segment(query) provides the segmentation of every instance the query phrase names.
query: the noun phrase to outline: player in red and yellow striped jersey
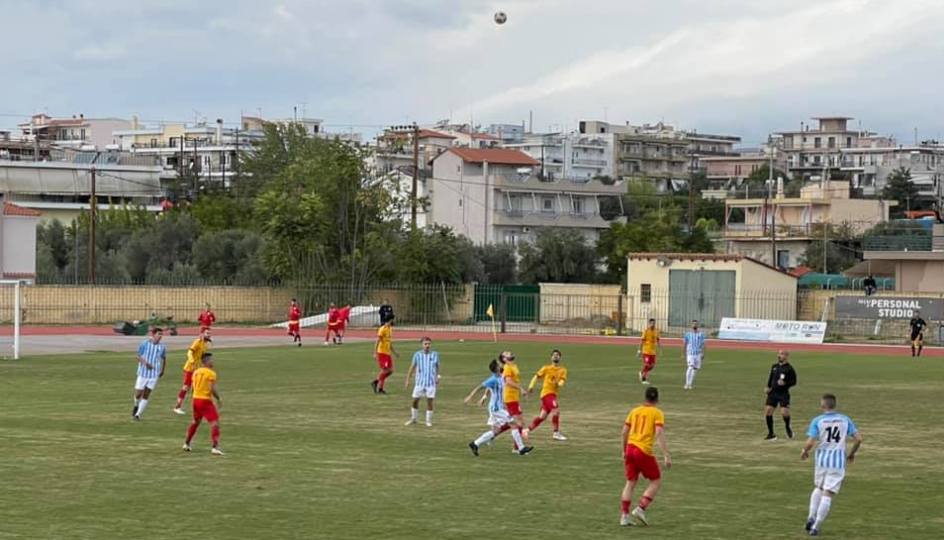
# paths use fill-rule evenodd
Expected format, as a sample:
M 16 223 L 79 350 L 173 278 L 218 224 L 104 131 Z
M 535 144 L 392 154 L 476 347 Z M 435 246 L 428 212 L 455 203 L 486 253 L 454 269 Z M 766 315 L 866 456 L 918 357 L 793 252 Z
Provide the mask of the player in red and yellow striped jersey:
M 562 386 L 566 383 L 568 372 L 566 368 L 560 365 L 562 353 L 556 348 L 551 355 L 551 363 L 541 367 L 530 381 L 527 392 L 530 396 L 539 378 L 543 380 L 540 396 L 542 404 L 541 413 L 532 420 L 531 425 L 524 431 L 528 434 L 535 429 L 550 415 L 552 419 L 553 429 L 553 439 L 563 441 L 568 439 L 560 433 L 560 416 L 558 400 L 558 394 Z
M 661 354 L 660 332 L 655 325 L 655 319 L 649 318 L 647 326 L 641 335 L 640 347 L 637 351 L 637 356 L 641 355 L 643 363 L 642 369 L 639 373 L 639 379 L 642 384 L 649 384 L 649 373 L 654 369 L 656 361 L 656 354 L 657 348 Z
M 181 408 L 188 392 L 192 386 L 192 379 L 194 371 L 199 368 L 202 356 L 207 352 L 212 341 L 209 328 L 204 328 L 196 339 L 192 342 L 187 351 L 187 359 L 183 367 L 183 384 L 178 394 L 174 412 L 180 415 L 187 414 Z
M 220 435 L 218 406 L 222 403 L 221 398 L 216 388 L 217 375 L 213 368 L 213 353 L 204 353 L 201 358 L 201 367 L 194 372 L 193 379 L 193 420 L 188 428 L 185 442 L 183 448 L 186 452 L 191 452 L 191 442 L 202 420 L 206 419 L 211 426 L 211 438 L 212 444 L 211 455 L 225 455 L 219 448 L 219 441 Z M 212 401 L 216 398 L 216 404 Z
M 634 525 L 632 516 L 642 525 L 649 525 L 645 511 L 656 495 L 661 485 L 661 472 L 653 452 L 654 446 L 657 442 L 663 454 L 664 464 L 667 469 L 671 467 L 671 462 L 664 433 L 664 415 L 657 405 L 659 398 L 657 387 L 646 388 L 644 403 L 630 411 L 623 426 L 621 440 L 626 482 L 621 497 L 621 515 L 620 524 L 624 526 Z M 640 474 L 650 481 L 638 505 L 630 514 L 631 498 Z

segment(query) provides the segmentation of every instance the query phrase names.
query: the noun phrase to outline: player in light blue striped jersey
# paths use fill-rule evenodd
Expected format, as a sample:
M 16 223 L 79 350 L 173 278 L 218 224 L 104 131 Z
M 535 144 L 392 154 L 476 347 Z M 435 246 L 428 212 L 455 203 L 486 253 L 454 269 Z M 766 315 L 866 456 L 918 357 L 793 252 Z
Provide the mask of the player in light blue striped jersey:
M 138 363 L 137 376 L 135 384 L 135 400 L 132 415 L 134 420 L 139 420 L 147 405 L 151 393 L 155 388 L 159 378 L 163 376 L 166 365 L 166 348 L 164 344 L 160 343 L 162 338 L 162 328 L 151 328 L 151 335 L 139 346 L 136 359 Z
M 409 385 L 410 378 L 415 375 L 414 388 L 412 396 L 411 418 L 404 425 L 411 425 L 417 423 L 419 402 L 422 397 L 426 397 L 427 405 L 425 423 L 427 427 L 431 427 L 433 414 L 434 404 L 438 384 L 441 379 L 439 353 L 431 350 L 431 341 L 430 337 L 423 337 L 422 342 L 422 349 L 414 353 L 410 367 L 406 375 L 405 388 Z
M 824 394 L 821 399 L 822 414 L 813 419 L 807 432 L 808 438 L 801 454 L 801 459 L 806 460 L 814 446 L 816 446 L 814 457 L 814 487 L 810 499 L 810 505 L 806 529 L 811 536 L 817 536 L 824 520 L 830 511 L 832 498 L 838 493 L 845 475 L 846 464 L 853 462 L 856 454 L 862 442 L 862 437 L 853 421 L 846 415 L 836 412 L 836 396 L 832 394 Z M 852 438 L 852 445 L 847 454 L 847 441 Z
M 705 350 L 705 334 L 699 330 L 699 322 L 696 320 L 692 320 L 692 329 L 684 334 L 683 342 L 684 346 L 684 351 L 687 367 L 684 389 L 691 390 L 697 373 L 701 368 Z

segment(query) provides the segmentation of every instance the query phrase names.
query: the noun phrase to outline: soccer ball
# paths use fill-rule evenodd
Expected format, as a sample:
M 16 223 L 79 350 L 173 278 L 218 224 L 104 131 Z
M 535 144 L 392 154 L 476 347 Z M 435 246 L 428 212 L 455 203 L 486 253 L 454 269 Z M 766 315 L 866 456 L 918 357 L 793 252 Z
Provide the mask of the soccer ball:
M 507 16 L 505 12 L 501 11 L 494 13 L 494 19 L 495 23 L 500 25 L 504 24 L 507 20 Z

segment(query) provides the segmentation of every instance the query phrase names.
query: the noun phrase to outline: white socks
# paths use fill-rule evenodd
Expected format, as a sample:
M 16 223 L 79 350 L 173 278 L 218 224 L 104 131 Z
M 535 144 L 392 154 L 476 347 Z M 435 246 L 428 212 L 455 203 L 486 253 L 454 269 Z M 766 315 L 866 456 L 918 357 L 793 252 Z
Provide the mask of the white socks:
M 519 450 L 525 446 L 520 431 L 515 427 L 510 428 L 511 434 L 516 446 L 516 449 L 520 449 Z
M 141 399 L 138 404 L 137 415 L 137 416 L 141 416 L 143 413 L 148 403 L 148 399 Z
M 431 425 L 433 416 L 433 411 L 427 409 L 426 414 L 426 423 Z M 416 411 L 415 408 L 414 411 Z
M 686 372 L 685 385 L 689 387 L 693 386 L 693 384 L 697 370 L 692 367 L 688 367 Z
M 814 488 L 811 494 L 810 498 L 810 502 L 808 518 L 809 519 L 815 520 L 820 504 L 822 496 L 822 491 L 818 488 Z
M 416 408 L 411 408 L 411 419 L 412 421 L 416 421 L 418 417 L 418 409 Z
M 815 523 L 813 527 L 818 530 L 821 526 L 823 522 L 826 518 L 830 510 L 831 504 L 831 496 L 822 496 L 822 498 L 817 511 Z
M 495 436 L 493 432 L 490 430 L 484 433 L 477 438 L 473 443 L 477 446 L 482 446 L 486 444 L 492 440 Z

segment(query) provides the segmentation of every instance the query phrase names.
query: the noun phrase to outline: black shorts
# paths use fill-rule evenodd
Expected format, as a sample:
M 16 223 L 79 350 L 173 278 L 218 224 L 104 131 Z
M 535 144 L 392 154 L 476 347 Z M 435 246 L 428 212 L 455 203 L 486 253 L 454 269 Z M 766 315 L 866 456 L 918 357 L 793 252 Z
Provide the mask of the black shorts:
M 767 395 L 766 404 L 768 406 L 776 408 L 777 407 L 789 408 L 790 404 L 790 395 L 787 393 L 778 393 L 772 392 Z
M 912 333 L 911 336 L 911 341 L 914 342 L 923 342 L 923 332 L 918 332 L 920 333 Z

